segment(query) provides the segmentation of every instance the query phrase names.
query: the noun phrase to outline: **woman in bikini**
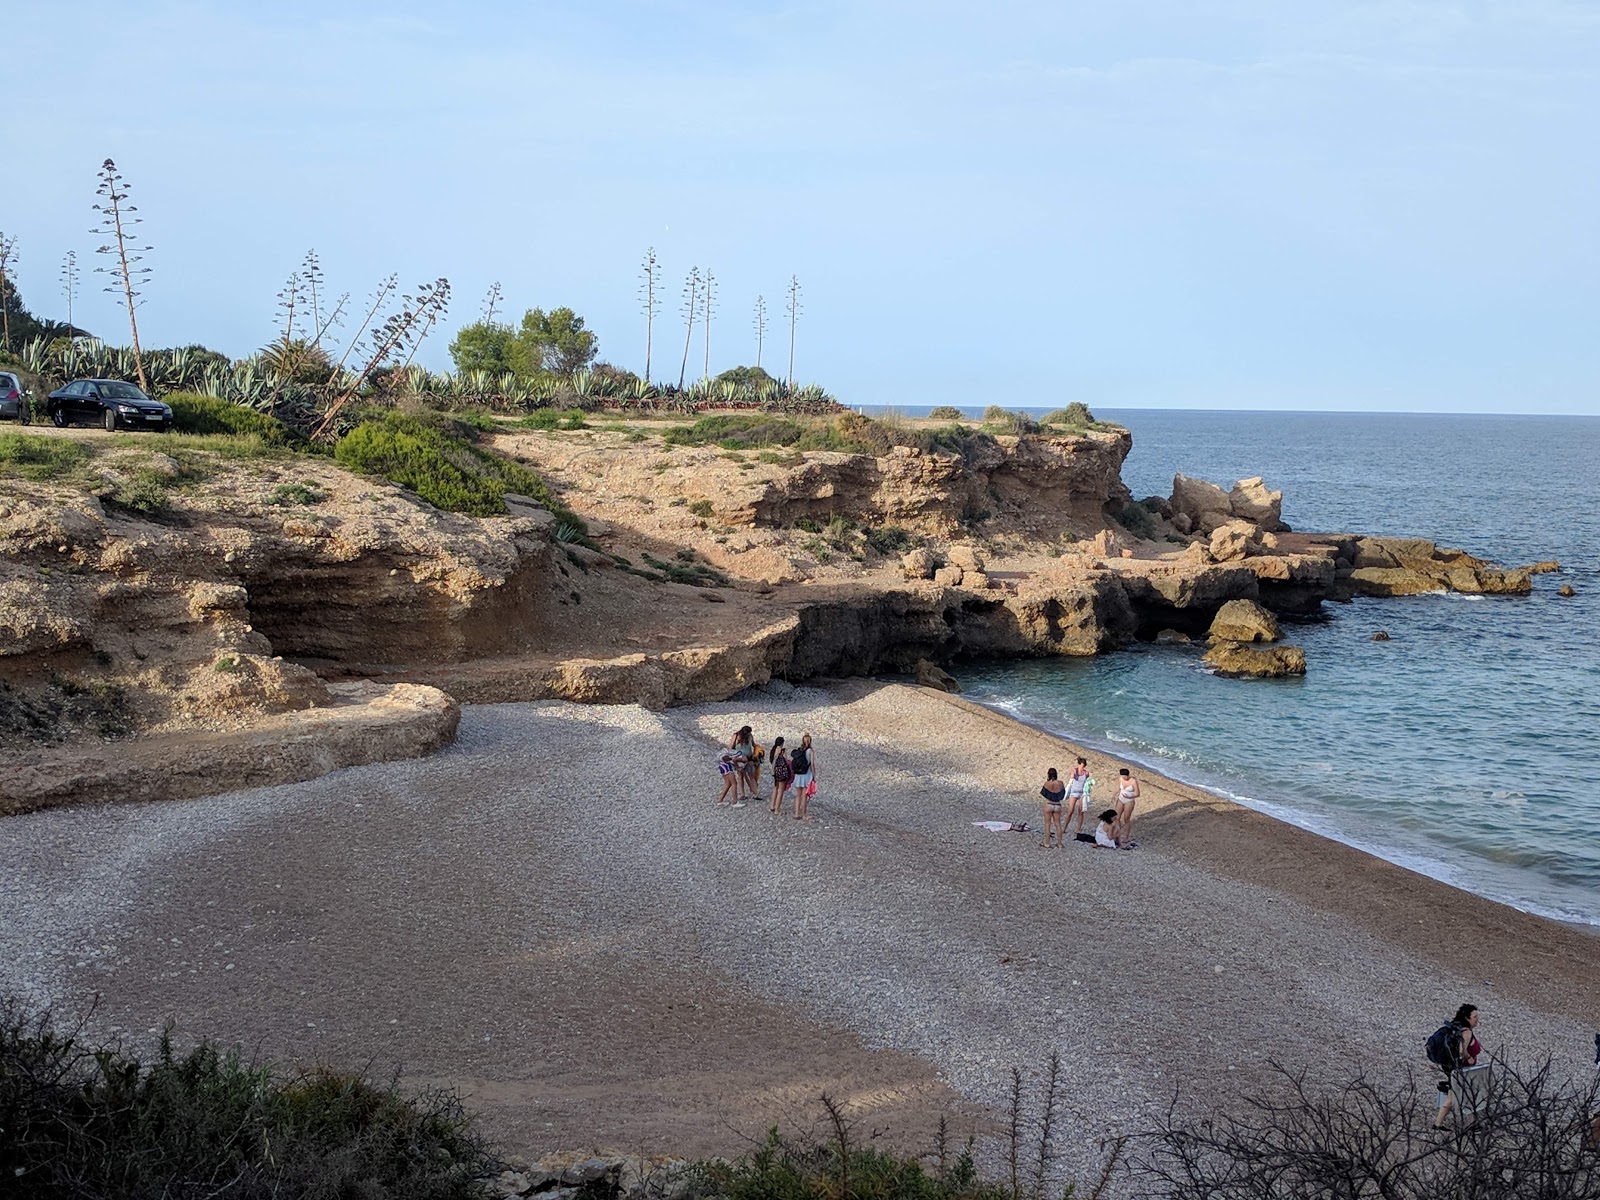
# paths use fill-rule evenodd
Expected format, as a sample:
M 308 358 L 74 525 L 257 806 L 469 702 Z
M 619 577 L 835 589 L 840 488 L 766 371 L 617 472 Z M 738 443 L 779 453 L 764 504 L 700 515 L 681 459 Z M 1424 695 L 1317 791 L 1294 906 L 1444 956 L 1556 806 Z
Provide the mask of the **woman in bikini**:
M 1117 823 L 1117 839 L 1125 844 L 1131 840 L 1131 825 L 1135 804 L 1140 795 L 1140 786 L 1138 780 L 1132 776 L 1129 768 L 1119 768 L 1119 791 L 1116 801 Z
M 1089 772 L 1086 758 L 1081 756 L 1076 759 L 1076 763 L 1067 783 L 1065 795 L 1068 803 L 1073 811 L 1068 817 L 1068 821 L 1075 819 L 1077 823 L 1077 833 L 1082 831 L 1088 807 L 1087 789 L 1089 777 Z
M 1065 819 L 1063 811 L 1063 802 L 1066 792 L 1066 786 L 1059 780 L 1057 768 L 1048 768 L 1046 781 L 1040 790 L 1044 803 L 1044 821 L 1046 833 L 1046 848 L 1052 847 L 1052 834 L 1056 837 L 1055 845 L 1058 849 L 1065 844 Z

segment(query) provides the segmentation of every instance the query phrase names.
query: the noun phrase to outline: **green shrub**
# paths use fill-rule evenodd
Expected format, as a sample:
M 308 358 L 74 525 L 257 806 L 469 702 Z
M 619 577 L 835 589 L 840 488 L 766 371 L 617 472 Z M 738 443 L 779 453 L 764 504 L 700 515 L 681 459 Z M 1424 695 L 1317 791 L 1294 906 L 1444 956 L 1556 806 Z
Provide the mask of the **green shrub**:
M 700 418 L 688 426 L 680 426 L 668 431 L 664 439 L 668 445 L 700 445 L 715 444 L 727 449 L 758 448 L 776 446 L 790 446 L 799 441 L 806 431 L 797 421 L 755 414 L 717 414 Z
M 411 1097 L 357 1074 L 319 1070 L 286 1076 L 205 1042 L 181 1056 L 164 1034 L 154 1061 L 146 1063 L 117 1048 L 90 1048 L 9 1000 L 0 1004 L 0 1177 L 21 1196 L 102 1198 L 224 1195 L 237 1200 L 264 1200 L 271 1196 L 367 1197 L 371 1200 L 465 1200 L 482 1195 L 480 1180 L 495 1166 L 490 1152 L 453 1096 L 437 1092 Z
M 39 482 L 57 479 L 69 474 L 86 464 L 92 456 L 92 451 L 83 443 L 70 439 L 49 436 L 0 432 L 0 475 L 8 475 Z
M 541 408 L 535 410 L 515 423 L 515 427 L 545 431 L 561 430 L 566 431 L 579 430 L 587 428 L 584 410 L 576 408 L 561 410 L 550 408 Z
M 115 483 L 110 492 L 102 496 L 102 500 L 122 508 L 148 515 L 160 513 L 167 508 L 171 491 L 181 483 L 181 478 L 149 468 L 141 468 Z
M 256 436 L 269 445 L 284 446 L 301 439 L 281 422 L 271 416 L 216 397 L 193 393 L 178 392 L 165 395 L 164 400 L 173 410 L 175 430 L 181 433 L 213 435 Z
M 867 531 L 865 536 L 867 547 L 880 554 L 889 555 L 901 552 L 912 544 L 913 538 L 906 530 L 898 526 L 891 525 L 871 528 Z
M 960 409 L 954 406 L 943 405 L 935 407 L 928 414 L 930 419 L 946 421 L 958 421 L 964 418 Z
M 268 497 L 267 503 L 276 506 L 288 506 L 293 505 L 308 506 L 318 504 L 327 499 L 327 493 L 316 486 L 299 483 L 279 484 Z
M 702 518 L 710 518 L 713 514 L 714 509 L 711 501 L 707 499 L 701 499 L 688 504 L 688 510 L 692 515 Z
M 1117 522 L 1130 532 L 1143 539 L 1151 539 L 1156 536 L 1158 529 L 1154 514 L 1141 502 L 1130 500 L 1123 505 L 1116 515 Z
M 1094 430 L 1102 428 L 1101 423 L 1096 420 L 1087 405 L 1079 400 L 1068 404 L 1065 408 L 1052 411 L 1043 418 L 1042 424 L 1049 426 L 1060 426 L 1075 430 Z
M 1004 422 L 1010 419 L 1011 413 L 1002 406 L 991 404 L 985 408 L 982 419 L 986 422 Z
M 503 497 L 507 492 L 529 496 L 586 534 L 582 520 L 557 501 L 541 477 L 525 465 L 478 447 L 470 441 L 471 429 L 436 414 L 391 412 L 362 421 L 339 442 L 334 456 L 348 470 L 380 476 L 409 489 L 437 508 L 479 516 L 503 515 L 507 510 Z

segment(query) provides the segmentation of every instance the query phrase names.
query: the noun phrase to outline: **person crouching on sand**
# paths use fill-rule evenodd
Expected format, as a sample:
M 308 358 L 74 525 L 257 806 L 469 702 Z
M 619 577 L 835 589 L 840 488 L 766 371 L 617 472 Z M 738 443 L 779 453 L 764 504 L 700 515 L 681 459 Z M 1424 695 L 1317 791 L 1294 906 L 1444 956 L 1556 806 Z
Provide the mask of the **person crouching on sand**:
M 1121 849 L 1121 845 L 1115 836 L 1117 813 L 1115 809 L 1107 809 L 1101 813 L 1094 837 L 1096 846 L 1100 848 Z
M 1079 756 L 1067 783 L 1065 795 L 1068 803 L 1074 811 L 1068 815 L 1067 820 L 1076 819 L 1078 832 L 1082 831 L 1088 808 L 1088 788 L 1089 772 L 1086 758 Z
M 793 777 L 793 768 L 782 737 L 776 737 L 772 745 L 772 786 L 771 811 L 773 815 L 781 815 L 784 797 L 791 785 Z
M 1039 791 L 1044 801 L 1044 821 L 1046 833 L 1046 848 L 1052 847 L 1052 834 L 1056 836 L 1055 847 L 1064 847 L 1066 818 L 1063 812 L 1063 801 L 1067 787 L 1059 780 L 1057 768 L 1048 768 L 1046 781 Z
M 1138 780 L 1132 776 L 1129 768 L 1120 768 L 1119 773 L 1119 792 L 1116 800 L 1117 822 L 1117 838 L 1124 843 L 1131 841 L 1131 825 L 1135 804 L 1140 795 L 1140 788 Z

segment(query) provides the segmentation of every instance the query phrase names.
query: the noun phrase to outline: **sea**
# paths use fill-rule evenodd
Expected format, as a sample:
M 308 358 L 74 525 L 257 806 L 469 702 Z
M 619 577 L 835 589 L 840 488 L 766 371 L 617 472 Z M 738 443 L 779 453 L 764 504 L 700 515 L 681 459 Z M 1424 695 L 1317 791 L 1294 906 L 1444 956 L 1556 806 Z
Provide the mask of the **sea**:
M 1303 680 L 1247 681 L 1218 678 L 1201 663 L 1202 647 L 1138 645 L 1096 658 L 965 663 L 958 675 L 968 698 L 1458 887 L 1529 912 L 1600 926 L 1600 417 L 1128 410 L 1097 413 L 1130 429 L 1134 444 L 1122 476 L 1136 497 L 1170 494 L 1174 471 L 1221 483 L 1258 475 L 1284 494 L 1283 519 L 1295 530 L 1421 536 L 1508 566 L 1558 559 L 1561 572 L 1537 576 L 1527 598 L 1441 594 L 1325 605 L 1320 620 L 1286 626 L 1286 639 L 1305 648 L 1309 670 Z

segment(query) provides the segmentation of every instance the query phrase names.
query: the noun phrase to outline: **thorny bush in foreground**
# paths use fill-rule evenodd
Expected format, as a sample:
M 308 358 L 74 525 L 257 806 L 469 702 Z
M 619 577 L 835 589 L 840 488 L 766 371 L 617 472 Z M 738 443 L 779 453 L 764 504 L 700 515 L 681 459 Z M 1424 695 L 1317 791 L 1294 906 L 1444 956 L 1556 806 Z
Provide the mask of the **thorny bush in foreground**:
M 1478 1108 L 1441 1131 L 1432 1129 L 1437 1094 L 1428 1083 L 1384 1084 L 1362 1077 L 1325 1091 L 1280 1068 L 1285 1086 L 1272 1096 L 1251 1098 L 1244 1113 L 1182 1118 L 1171 1111 L 1153 1137 L 1153 1147 L 1135 1168 L 1145 1186 L 1140 1195 L 1168 1200 L 1593 1200 L 1600 1197 L 1600 1155 L 1593 1146 L 1591 1121 L 1600 1100 L 1600 1080 L 1581 1084 L 1557 1075 L 1548 1059 L 1527 1069 L 1497 1058 L 1477 1090 Z
M 411 1097 L 355 1074 L 320 1071 L 283 1075 L 205 1043 L 180 1056 L 164 1035 L 155 1062 L 145 1063 L 114 1048 L 89 1048 L 76 1031 L 60 1033 L 47 1015 L 32 1015 L 15 1001 L 0 998 L 0 1194 L 52 1200 L 173 1200 L 217 1196 L 238 1200 L 265 1200 L 269 1197 L 361 1197 L 365 1200 L 455 1200 L 481 1196 L 480 1180 L 495 1164 L 455 1097 L 441 1092 Z

